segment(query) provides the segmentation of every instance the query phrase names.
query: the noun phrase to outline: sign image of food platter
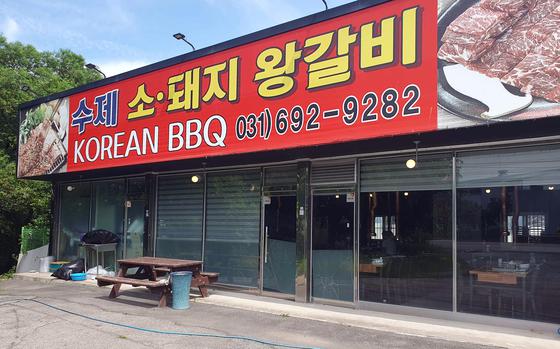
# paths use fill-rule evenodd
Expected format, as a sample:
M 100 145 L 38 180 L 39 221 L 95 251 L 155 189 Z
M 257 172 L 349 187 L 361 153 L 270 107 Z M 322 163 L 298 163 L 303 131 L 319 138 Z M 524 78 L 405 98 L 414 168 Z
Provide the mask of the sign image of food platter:
M 560 115 L 560 25 L 560 0 L 439 0 L 438 17 L 438 128 L 459 127 L 493 122 L 523 120 Z
M 68 139 L 67 135 L 69 119 L 69 98 L 61 98 L 41 104 L 37 106 L 20 112 L 20 120 L 18 154 L 18 177 L 27 177 L 51 174 L 66 171 L 68 152 Z

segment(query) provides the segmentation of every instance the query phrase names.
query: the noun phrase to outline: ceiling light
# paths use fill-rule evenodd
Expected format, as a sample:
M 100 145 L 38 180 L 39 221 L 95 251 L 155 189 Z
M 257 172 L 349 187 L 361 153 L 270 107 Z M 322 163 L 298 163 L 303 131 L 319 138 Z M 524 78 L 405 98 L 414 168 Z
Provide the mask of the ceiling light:
M 192 183 L 198 183 L 200 179 L 198 175 L 193 175 L 191 178 Z
M 491 193 L 491 189 L 487 188 L 486 190 L 485 188 L 485 193 L 488 194 L 489 194 Z
M 406 166 L 408 169 L 412 169 L 416 167 L 418 160 L 418 148 L 420 141 L 417 140 L 413 142 L 415 145 L 415 157 L 413 158 L 408 159 L 406 162 Z
M 416 161 L 413 159 L 408 159 L 406 162 L 406 167 L 410 169 L 412 169 L 416 167 Z

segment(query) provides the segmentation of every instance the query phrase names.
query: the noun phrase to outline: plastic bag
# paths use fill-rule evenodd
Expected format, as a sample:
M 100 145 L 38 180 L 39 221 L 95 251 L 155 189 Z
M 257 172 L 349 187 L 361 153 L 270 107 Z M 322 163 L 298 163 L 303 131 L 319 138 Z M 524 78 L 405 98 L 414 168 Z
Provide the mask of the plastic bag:
M 91 274 L 96 275 L 108 275 L 108 271 L 100 265 L 99 266 L 93 267 L 89 269 L 88 269 L 86 273 L 89 275 Z
M 108 275 L 109 272 L 104 268 L 100 265 L 99 266 L 93 267 L 87 270 L 86 274 L 88 279 L 94 279 L 96 275 L 97 276 L 100 275 L 104 276 Z
M 87 278 L 91 280 L 96 278 L 96 276 L 100 275 L 113 277 L 115 276 L 115 272 L 114 271 L 110 271 L 104 268 L 100 265 L 97 267 L 93 267 L 87 270 L 86 275 L 87 273 Z
M 109 231 L 100 229 L 88 232 L 81 237 L 81 242 L 88 244 L 101 244 L 118 243 L 120 240 L 119 236 Z
M 69 280 L 71 279 L 70 274 L 75 273 L 80 273 L 84 272 L 84 260 L 83 258 L 79 258 L 63 265 L 52 274 L 51 276 L 59 278 L 65 280 Z

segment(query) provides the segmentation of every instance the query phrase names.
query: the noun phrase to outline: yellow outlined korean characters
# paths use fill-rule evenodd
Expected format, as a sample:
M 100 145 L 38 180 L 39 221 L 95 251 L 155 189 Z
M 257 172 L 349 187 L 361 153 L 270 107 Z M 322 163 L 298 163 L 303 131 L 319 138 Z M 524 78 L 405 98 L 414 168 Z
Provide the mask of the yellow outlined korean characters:
M 286 44 L 284 52 L 280 49 L 275 47 L 265 49 L 257 56 L 257 66 L 259 70 L 255 75 L 254 81 L 259 82 L 258 93 L 262 98 L 274 98 L 291 92 L 295 84 L 293 76 L 296 69 L 296 61 L 302 57 L 302 51 L 297 49 L 297 41 L 291 41 Z
M 373 68 L 393 63 L 395 60 L 395 22 L 396 16 L 381 19 L 380 23 L 371 22 L 362 25 L 360 29 L 360 69 L 366 69 Z
M 156 112 L 154 107 L 149 108 L 145 108 L 145 105 L 151 105 L 154 101 L 154 97 L 149 96 L 146 91 L 145 83 L 138 86 L 136 95 L 133 100 L 128 103 L 128 107 L 134 111 L 129 112 L 127 117 L 129 120 L 139 118 L 150 116 Z
M 351 33 L 351 26 L 347 26 L 337 30 L 336 56 L 331 58 L 324 58 L 328 53 L 331 47 L 335 32 L 330 32 L 317 36 L 306 39 L 304 45 L 305 48 L 317 47 L 312 52 L 304 57 L 304 61 L 309 64 L 308 69 L 308 83 L 307 88 L 310 89 L 343 83 L 350 80 L 352 74 L 350 64 L 350 46 L 357 41 L 357 33 Z
M 197 67 L 180 74 L 169 77 L 168 82 L 168 98 L 169 102 L 167 107 L 167 111 L 188 110 L 198 109 L 200 105 L 200 72 L 201 68 Z
M 204 68 L 203 76 L 208 77 L 209 81 L 208 89 L 202 98 L 203 101 L 207 103 L 215 96 L 219 99 L 223 99 L 227 95 L 228 102 L 236 101 L 238 96 L 238 63 L 239 57 L 234 57 L 225 62 Z M 227 91 L 222 88 L 220 81 L 220 74 L 227 71 L 228 77 L 228 86 Z

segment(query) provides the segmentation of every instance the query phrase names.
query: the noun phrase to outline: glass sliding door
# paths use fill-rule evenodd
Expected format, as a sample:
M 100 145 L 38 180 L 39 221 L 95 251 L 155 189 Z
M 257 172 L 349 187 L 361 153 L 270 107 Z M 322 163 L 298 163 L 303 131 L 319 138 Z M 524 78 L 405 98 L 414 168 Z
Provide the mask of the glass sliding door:
M 58 247 L 58 259 L 72 259 L 78 257 L 80 242 L 80 237 L 89 230 L 90 209 L 91 199 L 91 183 L 86 182 L 82 183 L 74 183 L 62 184 L 60 187 L 60 229 Z
M 258 287 L 259 265 L 259 243 L 261 222 L 260 218 L 261 204 L 261 170 L 247 170 L 243 171 L 212 173 L 207 174 L 206 230 L 204 265 L 205 270 L 212 272 L 220 272 L 220 283 L 251 287 Z
M 181 175 L 160 176 L 158 180 L 157 199 L 157 225 L 156 256 L 163 257 L 196 260 L 202 260 L 203 215 L 204 211 L 204 176 L 197 174 L 179 174 Z
M 354 192 L 341 191 L 336 193 L 317 193 L 313 194 L 312 229 L 312 296 L 316 298 L 352 302 L 353 298 L 354 283 L 353 262 L 354 208 Z
M 264 198 L 264 226 L 263 265 L 263 290 L 288 294 L 295 294 L 296 254 L 296 195 L 273 195 Z
M 143 256 L 145 255 L 145 223 L 146 201 L 145 179 L 142 177 L 140 178 L 132 178 L 127 180 L 126 213 L 125 251 L 124 256 L 126 258 L 131 258 Z
M 458 156 L 457 173 L 458 291 L 458 310 L 465 312 L 550 322 L 560 322 L 560 301 L 557 296 L 560 289 L 560 146 L 543 146 L 539 147 L 465 153 Z
M 417 165 L 414 169 L 408 169 L 405 165 L 407 157 L 383 158 L 361 161 L 360 178 L 359 279 L 359 297 L 361 301 L 377 302 L 435 309 L 452 310 L 453 289 L 452 238 L 452 160 L 450 155 L 424 155 L 419 158 Z

